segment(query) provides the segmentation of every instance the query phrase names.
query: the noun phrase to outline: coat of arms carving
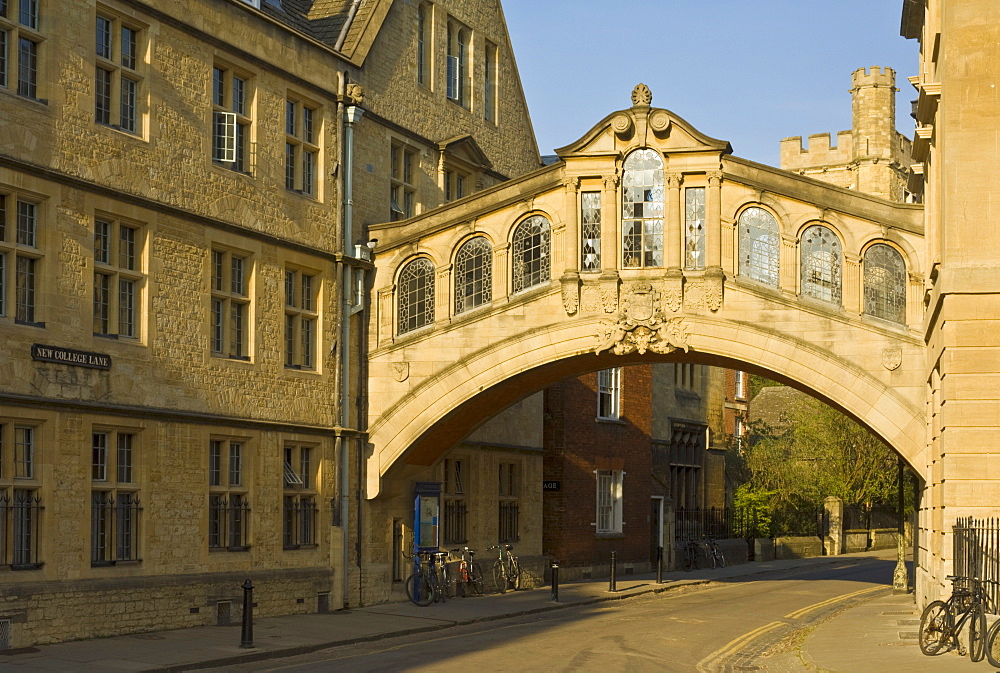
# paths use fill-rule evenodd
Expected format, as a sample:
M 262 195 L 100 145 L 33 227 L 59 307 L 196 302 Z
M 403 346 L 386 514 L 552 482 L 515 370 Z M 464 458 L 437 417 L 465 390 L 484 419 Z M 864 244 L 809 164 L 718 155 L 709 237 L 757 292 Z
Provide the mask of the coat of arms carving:
M 403 382 L 409 377 L 409 363 L 404 361 L 404 362 L 392 362 L 393 377 L 398 382 Z
M 600 341 L 595 350 L 596 355 L 608 349 L 616 354 L 621 355 L 636 352 L 643 354 L 648 351 L 661 354 L 667 354 L 679 349 L 690 350 L 687 341 L 687 331 L 681 318 L 666 319 L 661 311 L 659 294 L 649 283 L 635 283 L 628 287 L 622 298 L 622 309 L 616 322 L 602 321 L 598 336 Z

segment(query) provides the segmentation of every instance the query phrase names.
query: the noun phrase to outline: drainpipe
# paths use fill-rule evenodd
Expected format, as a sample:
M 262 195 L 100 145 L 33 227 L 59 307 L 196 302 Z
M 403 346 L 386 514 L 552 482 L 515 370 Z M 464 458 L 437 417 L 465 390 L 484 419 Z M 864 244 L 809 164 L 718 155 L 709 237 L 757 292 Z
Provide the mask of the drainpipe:
M 342 297 L 343 301 L 341 328 L 341 427 L 350 428 L 350 358 L 352 353 L 351 340 L 351 320 L 356 311 L 352 301 L 352 284 L 353 266 L 350 262 L 354 255 L 353 236 L 353 175 L 354 169 L 353 144 L 354 124 L 361 119 L 364 111 L 355 105 L 350 105 L 345 110 L 344 153 L 343 269 Z M 342 437 L 340 444 L 340 508 L 343 537 L 342 554 L 344 607 L 347 607 L 350 586 L 348 569 L 350 562 L 349 487 L 350 447 L 352 443 L 348 437 Z
M 334 48 L 337 52 L 341 51 L 348 32 L 355 16 L 361 0 L 353 0 L 343 25 L 336 41 Z

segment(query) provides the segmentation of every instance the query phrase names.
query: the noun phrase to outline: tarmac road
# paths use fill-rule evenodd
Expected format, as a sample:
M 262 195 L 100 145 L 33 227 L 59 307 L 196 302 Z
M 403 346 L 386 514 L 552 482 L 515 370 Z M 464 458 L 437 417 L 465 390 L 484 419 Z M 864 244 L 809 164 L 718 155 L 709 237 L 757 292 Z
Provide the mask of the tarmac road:
M 889 593 L 892 577 L 891 563 L 847 559 L 839 563 L 740 580 L 724 581 L 641 597 L 458 627 L 441 631 L 333 648 L 286 659 L 212 669 L 221 673 L 267 672 L 300 673 L 323 671 L 410 671 L 414 672 L 463 671 L 482 673 L 495 671 L 592 672 L 807 670 L 795 654 L 798 646 L 814 626 L 844 609 Z

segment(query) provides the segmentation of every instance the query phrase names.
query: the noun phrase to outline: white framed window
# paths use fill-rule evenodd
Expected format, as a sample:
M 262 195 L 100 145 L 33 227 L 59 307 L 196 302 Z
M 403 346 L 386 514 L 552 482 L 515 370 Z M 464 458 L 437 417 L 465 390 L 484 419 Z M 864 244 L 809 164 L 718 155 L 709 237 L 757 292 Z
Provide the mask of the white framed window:
M 250 314 L 250 284 L 252 263 L 249 254 L 230 250 L 212 249 L 211 253 L 210 348 L 213 355 L 244 360 L 249 360 Z
M 145 283 L 143 271 L 144 231 L 140 225 L 123 221 L 103 215 L 96 215 L 94 225 L 94 248 L 95 270 L 94 275 L 93 334 L 138 339 L 140 335 L 142 300 Z
M 624 471 L 618 470 L 596 470 L 597 489 L 596 498 L 596 534 L 620 534 L 623 530 L 623 517 L 622 513 L 623 495 L 623 483 Z
M 227 66 L 217 65 L 213 67 L 212 92 L 213 115 L 212 132 L 212 158 L 214 162 L 226 168 L 243 173 L 251 173 L 251 144 L 253 87 L 249 75 L 237 71 Z
M 286 99 L 285 183 L 286 189 L 312 197 L 318 197 L 317 178 L 319 174 L 320 148 L 319 146 L 321 115 L 318 107 L 290 97 Z
M 662 266 L 663 260 L 664 186 L 663 161 L 657 150 L 645 148 L 630 152 L 623 165 L 622 191 L 622 268 L 645 268 Z
M 865 252 L 863 260 L 864 274 L 864 313 L 900 324 L 906 324 L 906 300 L 907 278 L 905 263 L 902 256 L 895 248 L 883 243 L 874 244 Z
M 685 190 L 685 269 L 698 270 L 705 268 L 706 233 L 705 228 L 705 187 L 692 187 Z
M 34 100 L 38 100 L 38 68 L 40 61 L 40 47 L 45 38 L 39 31 L 40 15 L 38 0 L 0 0 L 0 88 L 15 90 L 17 95 Z
M 768 211 L 757 206 L 748 208 L 741 213 L 738 221 L 739 241 L 739 274 L 768 285 L 777 287 L 779 283 L 779 252 L 780 234 L 777 219 Z
M 551 257 L 550 253 L 551 241 L 550 223 L 544 216 L 534 215 L 520 222 L 514 230 L 511 238 L 512 290 L 516 293 L 547 283 L 550 279 Z
M 747 381 L 748 375 L 744 372 L 737 369 L 734 373 L 734 395 L 737 400 L 745 400 L 747 396 Z
M 597 415 L 598 419 L 618 420 L 620 416 L 621 376 L 621 368 L 617 367 L 598 371 L 598 396 Z
M 141 69 L 144 62 L 144 51 L 143 41 L 145 33 L 140 25 L 125 21 L 113 13 L 100 9 L 96 17 L 95 114 L 95 121 L 100 124 L 107 125 L 132 134 L 141 135 L 143 131 L 142 117 L 144 113 Z
M 803 233 L 800 243 L 801 289 L 802 295 L 814 298 L 837 305 L 841 305 L 842 291 L 842 275 L 843 257 L 840 240 L 830 228 L 817 224 L 808 227 Z
M 469 54 L 471 45 L 472 31 L 467 27 L 459 23 L 453 19 L 449 19 L 447 26 L 447 98 L 468 109 L 470 103 L 469 99 L 470 61 Z
M 581 230 L 581 271 L 601 271 L 601 192 L 581 192 L 580 216 Z
M 444 201 L 448 202 L 462 198 L 470 193 L 469 189 L 470 183 L 470 174 L 453 168 L 447 168 L 444 173 Z
M 391 146 L 390 177 L 390 217 L 392 222 L 413 217 L 416 213 L 415 209 L 416 203 L 415 173 L 414 169 L 417 159 L 416 151 L 411 148 L 395 143 Z
M 297 269 L 285 268 L 285 367 L 297 369 L 315 369 L 319 323 L 318 302 L 319 278 L 317 274 Z
M 428 258 L 420 257 L 406 264 L 400 272 L 397 283 L 397 334 L 403 334 L 433 324 L 434 320 L 434 265 Z
M 492 301 L 492 268 L 493 248 L 486 237 L 474 237 L 461 245 L 455 257 L 454 267 L 455 301 L 454 311 L 456 315 L 480 306 L 488 304 Z

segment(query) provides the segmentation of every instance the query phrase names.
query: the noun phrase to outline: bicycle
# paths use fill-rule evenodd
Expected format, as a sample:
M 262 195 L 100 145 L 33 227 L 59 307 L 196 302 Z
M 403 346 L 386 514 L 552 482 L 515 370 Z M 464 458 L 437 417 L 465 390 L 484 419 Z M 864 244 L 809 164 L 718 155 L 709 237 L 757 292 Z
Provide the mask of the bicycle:
M 445 552 L 418 551 L 415 555 L 404 555 L 410 559 L 417 559 L 415 572 L 410 574 L 405 581 L 404 587 L 407 597 L 416 605 L 423 607 L 429 606 L 433 602 L 446 602 L 447 576 L 443 561 L 439 564 L 435 562 L 446 556 Z
M 458 570 L 458 576 L 456 581 L 461 583 L 463 590 L 463 596 L 467 596 L 469 590 L 476 595 L 482 595 L 484 587 L 484 581 L 482 569 L 479 563 L 474 561 L 475 552 L 467 547 L 457 548 L 450 551 L 454 554 L 458 554 L 460 558 Z
M 708 558 L 710 565 L 713 569 L 717 567 L 724 568 L 726 567 L 726 560 L 720 548 L 715 539 L 709 538 L 707 542 Z
M 693 538 L 685 538 L 683 545 L 683 567 L 685 571 L 690 571 L 696 569 L 698 565 L 699 550 L 698 545 Z
M 521 579 L 521 568 L 517 558 L 513 553 L 511 544 L 489 546 L 489 550 L 498 550 L 498 557 L 493 566 L 493 576 L 495 585 L 500 593 L 505 593 L 510 586 L 516 590 L 520 589 Z
M 942 653 L 950 643 L 959 648 L 960 653 L 964 654 L 959 638 L 959 633 L 967 621 L 969 622 L 968 651 L 970 658 L 975 662 L 981 661 L 987 653 L 986 612 L 993 612 L 993 607 L 983 588 L 983 580 L 956 576 L 947 576 L 953 582 L 953 592 L 947 601 L 936 600 L 927 605 L 921 616 L 918 634 L 918 644 L 922 653 L 931 656 Z

